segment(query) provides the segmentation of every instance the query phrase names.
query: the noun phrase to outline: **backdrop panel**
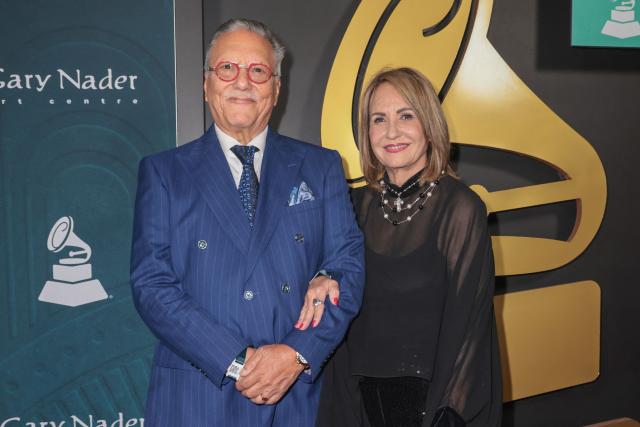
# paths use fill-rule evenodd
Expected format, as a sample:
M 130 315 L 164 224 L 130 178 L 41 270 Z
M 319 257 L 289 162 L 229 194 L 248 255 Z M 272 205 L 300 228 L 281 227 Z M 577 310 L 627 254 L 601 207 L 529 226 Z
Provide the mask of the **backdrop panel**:
M 0 423 L 11 418 L 10 426 L 45 421 L 99 425 L 99 420 L 140 426 L 154 339 L 139 319 L 132 304 L 128 276 L 133 204 L 135 195 L 137 166 L 141 156 L 175 146 L 175 109 L 173 59 L 173 7 L 171 1 L 28 1 L 11 0 L 0 2 L 0 169 L 1 173 L 0 232 L 2 243 L 0 310 Z

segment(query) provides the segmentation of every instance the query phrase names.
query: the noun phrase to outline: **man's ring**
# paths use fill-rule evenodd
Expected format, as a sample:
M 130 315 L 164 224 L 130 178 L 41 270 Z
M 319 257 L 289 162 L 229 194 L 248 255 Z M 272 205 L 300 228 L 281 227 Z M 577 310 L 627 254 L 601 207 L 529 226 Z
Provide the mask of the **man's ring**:
M 323 304 L 323 301 L 317 298 L 314 298 L 312 301 L 314 308 L 319 306 Z

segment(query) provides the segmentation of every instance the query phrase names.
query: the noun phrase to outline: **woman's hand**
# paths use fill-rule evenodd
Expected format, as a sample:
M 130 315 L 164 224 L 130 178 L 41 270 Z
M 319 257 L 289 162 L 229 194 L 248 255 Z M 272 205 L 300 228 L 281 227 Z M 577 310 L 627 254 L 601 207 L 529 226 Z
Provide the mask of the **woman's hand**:
M 299 318 L 295 325 L 296 329 L 305 330 L 310 326 L 315 327 L 320 323 L 324 310 L 324 304 L 328 295 L 331 304 L 339 305 L 339 287 L 338 282 L 326 276 L 316 276 L 309 284 L 304 303 L 300 313 Z

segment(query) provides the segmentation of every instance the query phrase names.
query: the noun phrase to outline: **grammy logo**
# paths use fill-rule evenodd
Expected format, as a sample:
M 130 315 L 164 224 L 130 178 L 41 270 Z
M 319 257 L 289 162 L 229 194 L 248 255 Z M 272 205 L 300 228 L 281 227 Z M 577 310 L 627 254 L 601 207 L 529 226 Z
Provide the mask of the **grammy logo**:
M 621 39 L 625 39 L 631 37 L 640 36 L 640 22 L 637 22 L 634 8 L 635 6 L 635 0 L 622 0 L 619 5 L 614 7 L 611 11 L 609 20 L 607 20 L 600 33 Z
M 73 248 L 78 250 L 69 250 L 64 257 L 59 259 L 57 264 L 53 264 L 53 279 L 46 282 L 39 296 L 40 301 L 75 307 L 104 299 L 108 297 L 99 280 L 92 278 L 92 266 L 88 262 L 91 256 L 91 249 L 89 245 L 78 237 L 74 232 L 74 222 L 72 216 L 64 216 L 57 220 L 50 232 L 47 241 L 48 250 L 55 253 L 59 253 L 66 249 Z

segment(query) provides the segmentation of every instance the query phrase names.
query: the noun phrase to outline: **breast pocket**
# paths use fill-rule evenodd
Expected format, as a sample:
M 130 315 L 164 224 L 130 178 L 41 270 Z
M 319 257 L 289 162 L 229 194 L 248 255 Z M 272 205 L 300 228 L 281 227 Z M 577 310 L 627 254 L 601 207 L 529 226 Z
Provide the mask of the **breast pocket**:
M 285 239 L 285 246 L 288 248 L 287 253 L 305 264 L 315 265 L 323 246 L 324 212 L 321 200 L 315 200 L 298 204 L 298 205 L 286 207 L 280 222 L 281 228 L 284 232 L 281 236 Z
M 287 206 L 285 209 L 286 214 L 295 214 L 306 211 L 315 209 L 319 209 L 323 206 L 320 200 L 312 200 L 310 201 L 303 202 L 296 205 L 291 206 Z

